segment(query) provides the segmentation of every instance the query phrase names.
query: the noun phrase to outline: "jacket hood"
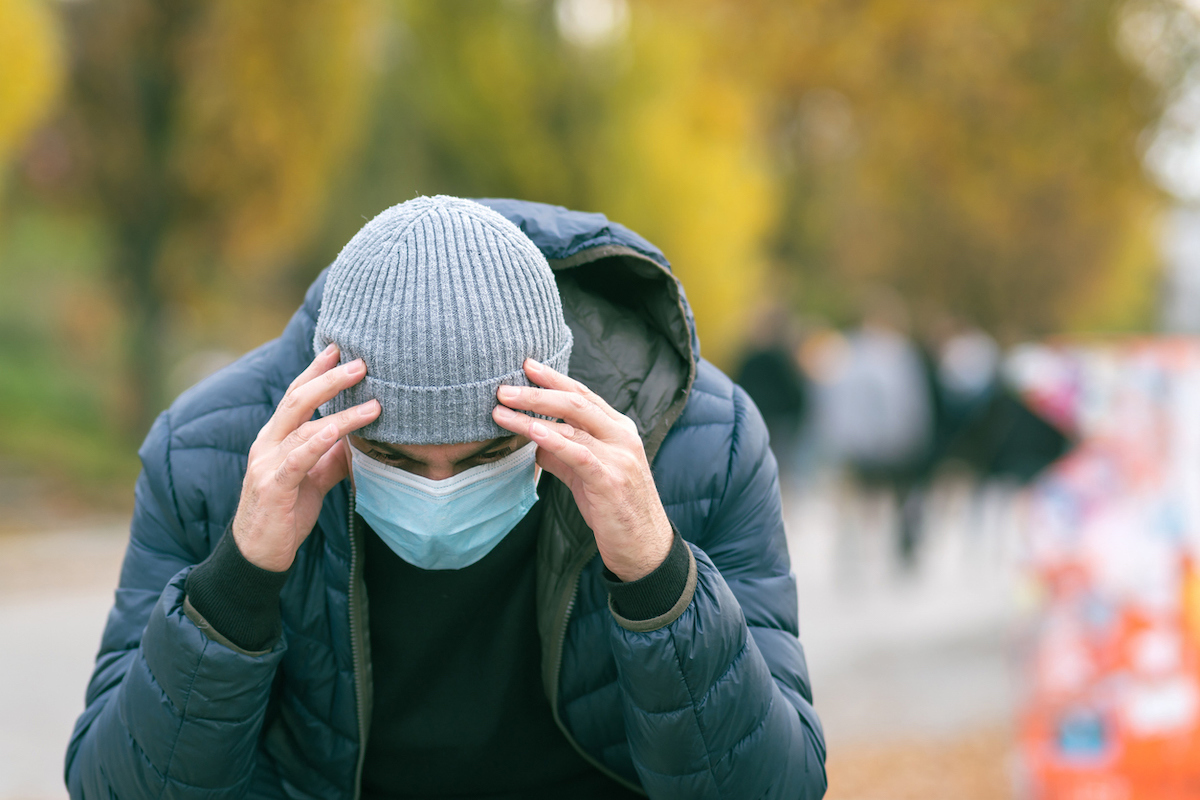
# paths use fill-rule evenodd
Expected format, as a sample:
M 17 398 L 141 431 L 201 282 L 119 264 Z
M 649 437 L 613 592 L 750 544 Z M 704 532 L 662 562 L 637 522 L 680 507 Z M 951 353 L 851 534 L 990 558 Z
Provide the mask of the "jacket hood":
M 477 199 L 517 225 L 544 254 L 554 272 L 563 305 L 564 317 L 575 339 L 568 373 L 595 391 L 611 405 L 635 421 L 651 461 L 687 401 L 700 356 L 694 318 L 683 289 L 660 250 L 635 233 L 597 213 L 576 212 L 558 206 L 508 199 Z M 326 273 L 325 269 L 311 285 L 298 315 L 311 352 L 312 333 L 321 302 Z

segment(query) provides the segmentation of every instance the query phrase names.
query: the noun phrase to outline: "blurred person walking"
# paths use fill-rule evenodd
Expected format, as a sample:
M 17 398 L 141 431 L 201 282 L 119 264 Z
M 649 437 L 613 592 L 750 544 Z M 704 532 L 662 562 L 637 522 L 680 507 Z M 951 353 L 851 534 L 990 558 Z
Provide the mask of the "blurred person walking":
M 768 430 L 771 449 L 778 463 L 782 479 L 791 478 L 799 459 L 800 438 L 808 409 L 809 390 L 797 356 L 801 344 L 795 319 L 786 308 L 773 308 L 759 314 L 749 345 L 736 372 L 735 382 L 745 390 L 762 414 Z
M 656 247 L 602 216 L 525 202 L 434 197 L 396 205 L 365 225 L 315 283 L 283 334 L 186 392 L 159 418 L 140 452 L 143 461 L 127 559 L 65 765 L 72 798 L 152 798 L 649 797 L 820 798 L 825 791 L 825 746 L 798 637 L 796 586 L 788 561 L 776 470 L 762 418 L 745 393 L 702 358 L 684 292 Z
M 879 505 L 879 501 L 890 499 L 895 503 L 895 552 L 903 568 L 915 566 L 922 523 L 923 500 L 933 447 L 936 422 L 936 397 L 932 386 L 931 369 L 919 347 L 907 337 L 908 315 L 900 298 L 881 289 L 870 296 L 861 326 L 840 339 L 829 356 L 819 418 L 824 446 L 836 462 L 845 465 L 856 484 L 865 492 L 867 505 Z
M 1034 410 L 1005 377 L 1005 364 L 1022 352 L 1021 346 L 1005 357 L 992 339 L 982 332 L 968 330 L 949 342 L 943 352 L 942 366 L 948 406 L 952 411 L 953 432 L 945 447 L 946 457 L 968 466 L 976 480 L 973 503 L 977 520 L 971 527 L 981 530 L 988 529 L 989 507 L 1008 507 L 1014 493 L 1031 482 L 1047 467 L 1067 453 L 1073 442 L 1065 433 Z
M 985 332 L 975 327 L 963 327 L 949 336 L 937 348 L 937 368 L 938 382 L 943 399 L 945 426 L 951 433 L 961 430 L 991 400 L 999 385 L 1001 351 L 995 340 Z

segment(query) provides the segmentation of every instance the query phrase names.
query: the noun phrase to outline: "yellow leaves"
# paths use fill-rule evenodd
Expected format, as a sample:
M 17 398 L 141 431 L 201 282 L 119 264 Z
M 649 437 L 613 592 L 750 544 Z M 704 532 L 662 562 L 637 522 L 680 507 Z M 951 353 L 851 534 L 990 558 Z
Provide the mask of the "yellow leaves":
M 271 268 L 308 241 L 313 228 L 319 224 L 330 185 L 343 169 L 364 127 L 372 83 L 379 70 L 380 46 L 376 33 L 381 28 L 382 8 L 375 2 L 344 3 L 331 0 L 297 3 L 273 0 L 251 3 L 224 0 L 212 4 L 181 55 L 183 125 L 179 151 L 180 170 L 186 189 L 214 221 L 221 254 L 239 268 L 259 271 Z
M 630 86 L 622 87 L 633 101 L 617 107 L 617 117 L 607 123 L 615 162 L 622 167 L 597 183 L 597 208 L 649 238 L 664 251 L 684 285 L 696 316 L 704 354 L 719 365 L 732 366 L 750 307 L 761 291 L 764 264 L 763 243 L 773 215 L 773 191 L 764 154 L 759 149 L 754 87 L 733 80 L 705 62 L 703 41 L 677 19 L 658 18 L 641 29 L 635 47 L 638 68 Z
M 1144 203 L 1128 210 L 1128 223 L 1114 231 L 1113 245 L 1100 255 L 1076 296 L 1068 298 L 1060 312 L 1065 329 L 1071 333 L 1120 332 L 1144 332 L 1146 321 L 1154 318 L 1160 298 L 1158 241 L 1161 234 L 1156 204 Z
M 57 20 L 49 0 L 0 0 L 0 169 L 7 165 L 8 160 L 50 109 L 60 89 L 63 77 L 62 52 Z
M 1073 0 L 1048 4 L 1032 0 L 914 3 L 903 0 L 816 0 L 800 5 L 760 0 L 752 5 L 762 40 L 727 50 L 729 69 L 741 73 L 740 63 L 763 59 L 754 69 L 764 93 L 793 100 L 803 123 L 805 101 L 816 92 L 836 92 L 847 99 L 856 134 L 854 151 L 838 162 L 822 157 L 812 137 L 799 137 L 793 152 L 798 166 L 781 180 L 799 199 L 795 208 L 782 210 L 777 230 L 801 232 L 788 243 L 789 268 L 815 274 L 846 297 L 865 282 L 887 282 L 902 290 L 910 302 L 927 304 L 1000 332 L 1039 336 L 1086 319 L 1096 323 L 1149 319 L 1154 257 L 1146 230 L 1157 198 L 1137 161 L 1136 137 L 1151 122 L 1149 88 L 1119 54 L 1112 37 L 1120 0 Z

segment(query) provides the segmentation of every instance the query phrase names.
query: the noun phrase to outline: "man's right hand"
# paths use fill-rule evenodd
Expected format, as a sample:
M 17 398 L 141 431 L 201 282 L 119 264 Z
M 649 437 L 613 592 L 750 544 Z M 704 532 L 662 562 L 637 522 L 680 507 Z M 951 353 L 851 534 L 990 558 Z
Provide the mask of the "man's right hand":
M 242 557 L 264 570 L 283 572 L 291 566 L 297 550 L 315 525 L 325 494 L 349 474 L 349 456 L 345 436 L 378 418 L 380 405 L 374 399 L 319 420 L 310 419 L 318 406 L 336 396 L 341 391 L 359 382 L 367 374 L 364 362 L 360 358 L 338 367 L 339 349 L 331 344 L 293 381 L 270 420 L 259 433 L 250 450 L 239 505 L 231 530 Z

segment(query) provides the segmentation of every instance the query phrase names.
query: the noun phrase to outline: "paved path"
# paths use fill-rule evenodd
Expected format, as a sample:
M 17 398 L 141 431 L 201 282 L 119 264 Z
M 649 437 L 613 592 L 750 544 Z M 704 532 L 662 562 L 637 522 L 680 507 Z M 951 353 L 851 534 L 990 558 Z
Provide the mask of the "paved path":
M 817 702 L 831 747 L 844 748 L 914 738 L 929 740 L 1007 724 L 1015 695 L 1007 654 L 1014 617 L 1011 530 L 988 533 L 971 530 L 961 493 L 935 498 L 929 555 L 917 577 L 897 578 L 888 556 L 890 544 L 879 526 L 863 521 L 859 502 L 848 502 L 827 482 L 789 502 L 789 541 L 800 586 L 802 635 L 811 667 Z M 118 574 L 126 537 L 125 525 L 106 523 L 66 530 L 0 535 L 0 700 L 0 800 L 60 800 L 65 797 L 61 776 L 63 754 L 74 720 L 83 706 L 83 694 Z
M 0 535 L 0 679 L 0 800 L 47 800 L 67 797 L 62 780 L 63 758 L 75 717 L 82 711 L 84 692 L 118 575 L 127 533 L 124 525 L 104 523 L 73 530 Z
M 892 558 L 886 514 L 874 523 L 856 501 L 850 501 L 828 481 L 802 496 L 788 499 L 789 546 L 799 585 L 801 632 L 813 681 L 816 704 L 831 745 L 943 738 L 974 730 L 1008 727 L 1017 697 L 1012 643 L 1019 626 L 1015 542 L 1018 537 L 1013 496 L 1002 493 L 974 501 L 961 486 L 947 485 L 929 499 L 928 543 L 916 575 L 900 574 Z

